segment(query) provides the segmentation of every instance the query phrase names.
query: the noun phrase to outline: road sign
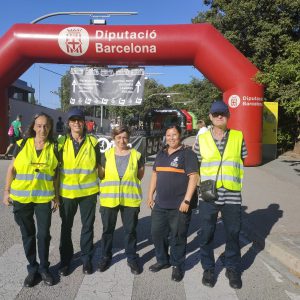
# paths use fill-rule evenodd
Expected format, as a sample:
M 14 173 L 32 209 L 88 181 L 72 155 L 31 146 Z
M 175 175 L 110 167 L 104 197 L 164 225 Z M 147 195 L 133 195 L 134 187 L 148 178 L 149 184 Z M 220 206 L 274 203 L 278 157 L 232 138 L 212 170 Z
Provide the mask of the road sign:
M 144 68 L 104 68 L 82 67 L 70 67 L 71 81 L 72 88 L 71 86 L 70 105 L 99 105 L 122 106 L 126 106 L 141 105 L 143 99 L 144 87 L 144 76 L 145 72 Z

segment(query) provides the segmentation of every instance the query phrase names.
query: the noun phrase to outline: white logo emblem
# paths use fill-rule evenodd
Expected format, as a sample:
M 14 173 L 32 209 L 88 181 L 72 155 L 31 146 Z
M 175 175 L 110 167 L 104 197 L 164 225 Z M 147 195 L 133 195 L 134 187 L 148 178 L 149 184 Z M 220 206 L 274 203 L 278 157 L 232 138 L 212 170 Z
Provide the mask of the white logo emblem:
M 238 107 L 240 103 L 240 97 L 237 95 L 231 95 L 229 98 L 228 103 L 229 107 L 234 108 Z
M 179 157 L 177 157 L 169 164 L 173 167 L 178 167 L 178 163 Z
M 112 143 L 107 139 L 103 137 L 102 137 L 98 139 L 99 143 L 100 152 L 103 153 L 112 147 Z
M 58 39 L 58 43 L 61 49 L 67 54 L 73 56 L 80 56 L 84 54 L 87 50 L 89 45 L 89 37 L 88 33 L 84 28 L 78 27 L 70 27 L 63 29 L 59 34 Z

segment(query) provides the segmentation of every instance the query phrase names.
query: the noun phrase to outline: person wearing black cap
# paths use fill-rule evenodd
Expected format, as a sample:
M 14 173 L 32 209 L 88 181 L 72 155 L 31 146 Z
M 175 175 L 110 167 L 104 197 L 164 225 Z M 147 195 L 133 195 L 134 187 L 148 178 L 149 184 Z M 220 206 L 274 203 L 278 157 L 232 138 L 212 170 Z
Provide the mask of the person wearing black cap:
M 215 262 L 213 250 L 213 242 L 218 214 L 220 211 L 222 218 L 226 235 L 225 259 L 224 263 L 226 270 L 225 274 L 229 281 L 230 286 L 235 289 L 239 289 L 242 287 L 241 272 L 241 257 L 239 241 L 239 235 L 241 227 L 241 205 L 242 199 L 241 194 L 243 174 L 243 161 L 247 155 L 247 151 L 242 132 L 240 131 L 227 128 L 227 124 L 230 114 L 228 106 L 222 101 L 214 101 L 211 106 L 209 117 L 213 125 L 211 129 L 199 136 L 195 144 L 194 150 L 197 154 L 200 162 L 200 176 L 201 182 L 209 180 L 214 180 L 217 188 L 217 198 L 208 200 L 200 193 L 199 216 L 201 229 L 200 238 L 200 245 L 201 263 L 204 271 L 202 281 L 203 284 L 209 287 L 213 287 L 215 283 L 215 278 L 214 274 Z
M 81 217 L 82 227 L 80 240 L 81 252 L 81 257 L 83 264 L 83 274 L 91 274 L 93 270 L 91 261 L 93 248 L 94 225 L 96 204 L 99 191 L 99 179 L 102 175 L 101 161 L 99 144 L 96 138 L 87 134 L 85 124 L 85 117 L 83 111 L 77 108 L 71 108 L 68 113 L 67 120 L 68 134 L 59 138 L 59 149 L 61 154 L 60 181 L 60 215 L 62 222 L 61 226 L 60 249 L 60 255 L 61 259 L 59 273 L 64 276 L 68 275 L 70 271 L 70 265 L 74 252 L 71 234 L 72 234 L 72 228 L 75 215 L 79 206 Z

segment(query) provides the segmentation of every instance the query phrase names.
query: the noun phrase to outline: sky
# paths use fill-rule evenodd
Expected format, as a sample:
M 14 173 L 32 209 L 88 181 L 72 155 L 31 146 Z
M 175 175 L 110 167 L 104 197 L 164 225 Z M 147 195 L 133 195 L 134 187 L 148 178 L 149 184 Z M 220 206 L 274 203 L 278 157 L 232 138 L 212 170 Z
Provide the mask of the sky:
M 198 13 L 207 9 L 202 0 L 109 0 L 14 0 L 10 1 L 5 1 L 5 5 L 0 11 L 0 37 L 15 23 L 29 23 L 41 16 L 56 12 L 104 11 L 117 12 L 136 12 L 139 14 L 132 16 L 112 16 L 107 19 L 107 25 L 125 25 L 180 24 L 190 24 L 192 18 L 198 15 Z M 40 101 L 42 105 L 52 108 L 59 108 L 59 98 L 56 94 L 60 85 L 61 76 L 65 74 L 69 69 L 71 65 L 47 64 L 35 63 L 19 78 L 25 81 L 35 89 L 35 97 Z M 170 67 L 166 66 L 160 67 L 148 66 L 146 70 L 150 77 L 156 80 L 157 82 L 166 86 L 171 86 L 177 83 L 189 83 L 193 77 L 202 78 L 201 73 L 192 66 Z M 55 16 L 38 22 L 41 24 L 59 24 L 88 25 L 90 21 L 90 16 Z

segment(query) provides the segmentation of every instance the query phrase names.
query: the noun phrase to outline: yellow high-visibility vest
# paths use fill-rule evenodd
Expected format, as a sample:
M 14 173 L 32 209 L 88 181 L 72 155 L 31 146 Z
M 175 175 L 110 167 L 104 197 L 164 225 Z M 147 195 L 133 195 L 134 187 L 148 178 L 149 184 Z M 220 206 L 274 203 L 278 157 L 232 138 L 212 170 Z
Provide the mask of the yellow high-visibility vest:
M 65 137 L 65 135 L 58 140 L 59 144 L 59 150 L 62 146 L 62 164 L 60 170 L 60 195 L 63 197 L 72 199 L 92 195 L 99 192 L 99 183 L 96 156 L 94 147 L 98 142 L 96 138 L 87 134 L 85 140 L 78 153 L 75 158 L 73 143 L 70 136 Z
M 243 135 L 241 131 L 234 130 L 230 129 L 228 139 L 226 146 L 223 156 L 222 164 L 219 173 L 217 183 L 217 188 L 224 187 L 229 190 L 237 191 L 241 191 L 242 187 L 242 181 L 244 173 L 243 160 L 242 162 L 241 155 L 242 145 L 243 139 Z M 221 159 L 220 153 L 213 139 L 211 132 L 208 131 L 203 134 L 199 136 L 199 140 L 200 152 L 202 159 L 200 170 L 201 181 L 210 180 L 208 179 L 216 180 L 216 176 Z
M 119 205 L 131 207 L 139 207 L 141 203 L 142 199 L 142 195 L 141 182 L 137 177 L 138 171 L 138 161 L 142 155 L 134 149 L 130 149 L 130 156 L 127 168 L 124 175 L 120 181 L 119 176 L 117 169 L 115 157 L 115 148 L 112 148 L 105 152 L 106 161 L 105 172 L 105 178 L 101 181 L 100 186 L 100 202 L 101 206 L 110 207 L 115 207 Z
M 58 161 L 54 153 L 54 144 L 47 142 L 45 143 L 44 147 L 39 156 L 37 156 L 36 150 L 34 144 L 34 138 L 28 138 L 24 146 L 18 154 L 14 161 L 14 167 L 16 171 L 16 175 L 11 184 L 10 197 L 13 200 L 22 203 L 46 203 L 52 201 L 55 195 L 54 184 L 53 182 L 56 168 L 58 164 Z M 23 140 L 20 140 L 16 142 L 20 146 Z

